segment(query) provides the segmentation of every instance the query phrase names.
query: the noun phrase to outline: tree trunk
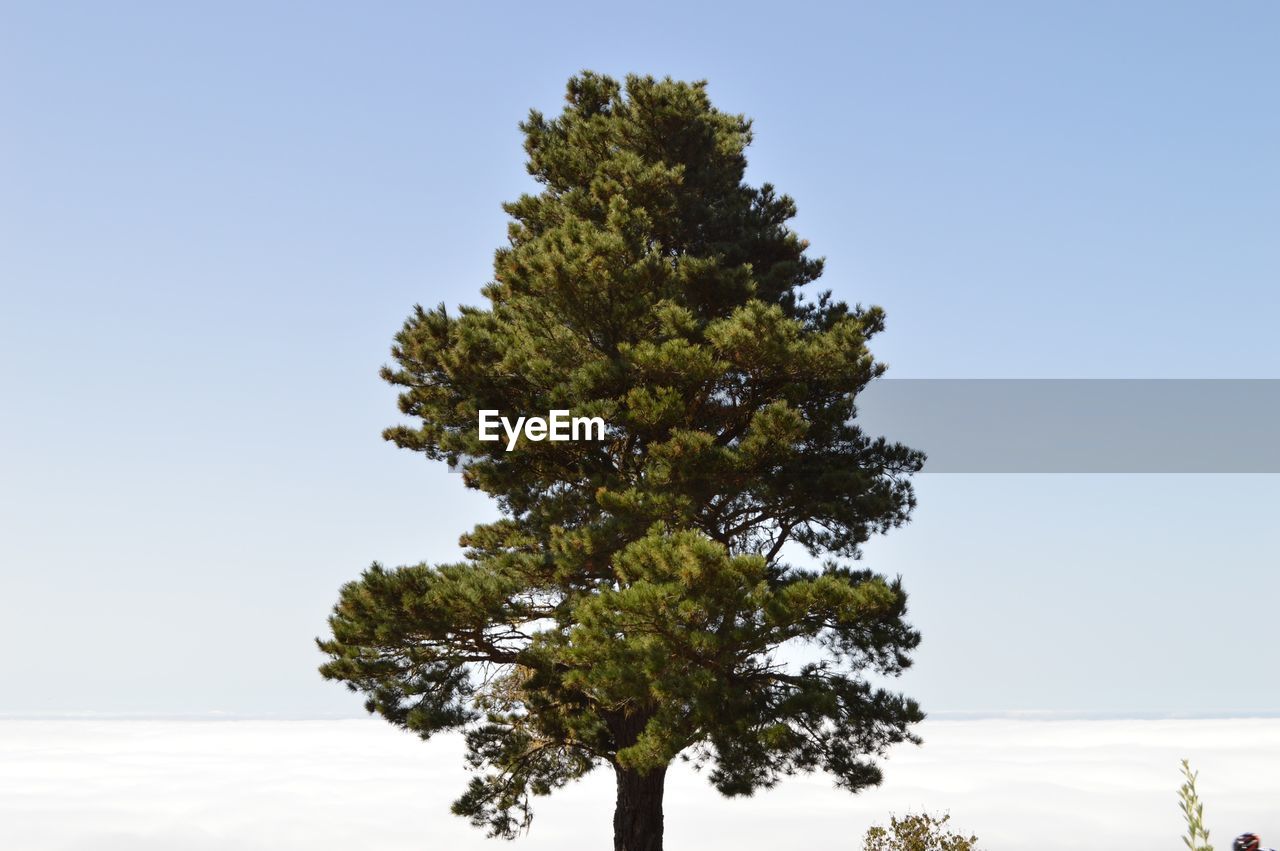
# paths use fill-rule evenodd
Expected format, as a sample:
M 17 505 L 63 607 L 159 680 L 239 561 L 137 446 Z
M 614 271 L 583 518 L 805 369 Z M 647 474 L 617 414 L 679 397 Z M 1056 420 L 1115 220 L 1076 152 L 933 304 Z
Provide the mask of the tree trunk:
M 659 769 L 643 775 L 615 765 L 617 781 L 617 796 L 614 820 L 614 851 L 663 851 L 663 799 L 666 768 Z

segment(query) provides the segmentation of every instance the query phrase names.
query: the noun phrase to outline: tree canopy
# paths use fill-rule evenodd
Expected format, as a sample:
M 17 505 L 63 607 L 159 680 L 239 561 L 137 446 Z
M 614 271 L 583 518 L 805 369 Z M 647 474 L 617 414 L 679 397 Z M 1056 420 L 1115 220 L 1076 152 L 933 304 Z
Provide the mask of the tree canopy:
M 424 737 L 460 727 L 476 775 L 453 809 L 498 836 L 512 836 L 530 821 L 530 796 L 546 794 L 604 764 L 617 773 L 616 849 L 660 849 L 662 777 L 677 756 L 704 765 L 715 788 L 728 795 L 749 794 L 795 772 L 824 770 L 851 792 L 880 781 L 877 758 L 923 716 L 914 701 L 871 684 L 866 674 L 897 675 L 920 639 L 906 621 L 902 583 L 854 567 L 865 540 L 906 522 L 915 501 L 909 477 L 923 465 L 922 453 L 862 432 L 856 421 L 858 392 L 884 371 L 866 344 L 884 325 L 883 311 L 801 293 L 823 270 L 788 225 L 797 210 L 790 197 L 744 182 L 750 121 L 712 106 L 704 84 L 631 76 L 624 83 L 586 71 L 569 81 L 564 111 L 552 119 L 534 110 L 522 124 L 529 170 L 540 188 L 503 206 L 511 220 L 481 307 L 415 309 L 398 335 L 383 377 L 400 389 L 400 408 L 409 421 L 384 432 L 397 445 L 458 466 L 467 485 L 495 497 L 502 516 L 461 536 L 467 554 L 459 563 L 371 569 L 343 588 L 321 648 L 329 657 L 321 673 L 367 695 L 367 709 Z M 485 442 L 478 439 L 477 413 L 487 408 L 528 415 L 560 408 L 606 421 L 606 440 Z

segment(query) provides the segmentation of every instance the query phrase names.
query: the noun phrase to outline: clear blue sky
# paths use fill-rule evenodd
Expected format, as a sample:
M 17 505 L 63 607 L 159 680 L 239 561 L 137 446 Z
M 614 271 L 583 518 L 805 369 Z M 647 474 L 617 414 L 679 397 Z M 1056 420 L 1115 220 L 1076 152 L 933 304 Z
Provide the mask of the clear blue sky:
M 1280 7 L 1270 3 L 571 4 L 37 3 L 0 6 L 0 645 L 0 711 L 325 713 L 358 712 L 358 698 L 318 678 L 313 644 L 339 586 L 376 558 L 389 564 L 453 559 L 457 534 L 493 510 L 454 475 L 379 441 L 379 430 L 396 419 L 392 392 L 375 377 L 393 333 L 414 302 L 475 302 L 505 228 L 499 204 L 528 188 L 516 125 L 530 107 L 557 111 L 566 78 L 581 68 L 708 79 L 717 105 L 755 117 L 750 180 L 772 182 L 798 200 L 797 229 L 829 263 L 825 284 L 847 299 L 884 305 L 891 323 L 876 351 L 902 377 L 1280 377 L 1280 95 Z M 932 710 L 1280 711 L 1280 650 L 1275 639 L 1280 481 L 1266 476 L 930 476 L 921 478 L 918 520 L 868 549 L 868 566 L 904 576 L 925 642 L 904 687 Z

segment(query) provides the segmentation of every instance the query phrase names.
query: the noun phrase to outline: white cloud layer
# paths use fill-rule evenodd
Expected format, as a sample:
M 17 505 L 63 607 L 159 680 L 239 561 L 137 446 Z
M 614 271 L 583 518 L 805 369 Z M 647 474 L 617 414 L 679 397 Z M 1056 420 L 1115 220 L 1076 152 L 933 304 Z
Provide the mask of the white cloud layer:
M 459 742 L 455 736 L 424 744 L 377 721 L 231 721 L 10 720 L 0 722 L 0 848 L 27 851 L 340 851 L 444 851 L 507 848 L 517 851 L 594 851 L 609 847 L 613 780 L 604 770 L 540 803 L 531 832 L 512 846 L 488 839 L 447 810 L 464 785 Z M 956 828 L 977 833 L 988 851 L 1079 849 L 1141 851 L 1182 848 L 1176 794 L 1180 758 L 1189 757 L 1200 771 L 1207 819 L 1219 850 L 1244 829 L 1260 832 L 1266 844 L 1280 844 L 1280 719 L 1242 720 L 1079 721 L 1007 720 L 926 721 L 924 747 L 897 749 L 886 764 L 886 784 L 854 797 L 839 791 L 823 776 L 796 778 L 748 800 L 724 800 L 688 768 L 675 769 L 668 782 L 666 817 L 668 851 L 730 848 L 745 851 L 798 847 L 858 851 L 865 828 L 895 811 L 948 810 Z

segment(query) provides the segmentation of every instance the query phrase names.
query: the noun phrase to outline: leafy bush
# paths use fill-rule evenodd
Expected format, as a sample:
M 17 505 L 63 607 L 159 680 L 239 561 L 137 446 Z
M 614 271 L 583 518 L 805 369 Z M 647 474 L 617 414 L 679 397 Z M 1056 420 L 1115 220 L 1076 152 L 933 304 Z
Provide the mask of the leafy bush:
M 926 813 L 920 813 L 899 818 L 891 816 L 888 828 L 877 825 L 868 830 L 864 843 L 864 851 L 977 851 L 977 836 L 964 836 L 945 829 L 951 815 L 936 816 Z

